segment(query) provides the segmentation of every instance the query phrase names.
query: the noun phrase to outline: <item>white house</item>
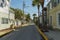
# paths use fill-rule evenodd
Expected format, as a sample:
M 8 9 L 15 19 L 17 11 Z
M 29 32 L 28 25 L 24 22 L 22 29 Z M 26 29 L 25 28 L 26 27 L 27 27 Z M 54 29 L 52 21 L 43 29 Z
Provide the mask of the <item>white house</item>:
M 13 12 L 10 11 L 10 1 L 8 0 L 0 0 L 0 30 L 6 29 L 11 27 L 9 26 L 13 23 L 14 23 L 13 21 L 12 23 L 10 22 L 14 20 L 14 16 Z
M 9 11 L 8 17 L 10 26 L 13 25 L 15 25 L 15 15 L 13 10 L 11 8 Z

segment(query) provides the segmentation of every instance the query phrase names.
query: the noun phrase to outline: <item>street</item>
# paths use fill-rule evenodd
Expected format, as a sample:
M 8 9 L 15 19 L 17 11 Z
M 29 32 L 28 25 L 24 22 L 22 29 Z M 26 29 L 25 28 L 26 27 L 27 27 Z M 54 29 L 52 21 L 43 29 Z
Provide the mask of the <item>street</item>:
M 60 0 L 0 0 L 0 40 L 60 40 Z
M 17 29 L 9 34 L 1 38 L 0 39 L 1 40 L 43 40 L 42 37 L 35 26 L 33 25 L 29 25 L 31 26 L 28 26 Z

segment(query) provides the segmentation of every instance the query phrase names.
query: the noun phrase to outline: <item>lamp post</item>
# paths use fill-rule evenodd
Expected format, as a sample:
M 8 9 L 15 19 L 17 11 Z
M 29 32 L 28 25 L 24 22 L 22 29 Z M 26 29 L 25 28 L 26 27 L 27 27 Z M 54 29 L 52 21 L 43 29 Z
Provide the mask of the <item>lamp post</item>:
M 43 12 L 44 4 L 44 0 L 40 0 L 40 1 L 42 8 L 42 22 L 44 26 L 44 10 Z
M 44 14 L 44 27 L 45 31 L 49 32 L 48 31 L 47 22 L 47 8 L 45 7 L 43 8 Z
M 47 24 L 47 8 L 45 7 L 43 8 L 44 14 L 44 24 Z
M 44 1 L 46 0 L 41 0 L 42 12 L 42 21 L 43 25 L 42 29 L 46 31 L 48 31 L 47 26 L 47 21 L 46 23 L 47 19 L 47 13 L 45 16 L 44 12 L 44 10 L 46 14 L 47 8 L 44 8 Z M 46 20 L 45 22 L 45 18 L 46 16 Z

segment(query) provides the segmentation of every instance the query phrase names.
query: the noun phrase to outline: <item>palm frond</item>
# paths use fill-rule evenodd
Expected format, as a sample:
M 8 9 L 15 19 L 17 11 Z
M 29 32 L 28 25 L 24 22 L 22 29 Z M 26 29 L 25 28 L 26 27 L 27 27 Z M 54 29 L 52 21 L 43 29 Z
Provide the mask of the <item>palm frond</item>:
M 41 4 L 40 1 L 41 0 L 33 0 L 32 2 L 32 6 L 39 5 Z

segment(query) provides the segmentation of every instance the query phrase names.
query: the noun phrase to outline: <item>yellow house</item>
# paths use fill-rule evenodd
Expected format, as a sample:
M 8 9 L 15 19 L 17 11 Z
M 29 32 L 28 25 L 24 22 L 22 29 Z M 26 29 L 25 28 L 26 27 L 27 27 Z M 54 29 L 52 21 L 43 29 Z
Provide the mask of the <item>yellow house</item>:
M 52 28 L 55 28 L 60 29 L 60 0 L 50 0 L 50 1 L 47 6 L 47 15 L 48 23 L 54 27 Z

